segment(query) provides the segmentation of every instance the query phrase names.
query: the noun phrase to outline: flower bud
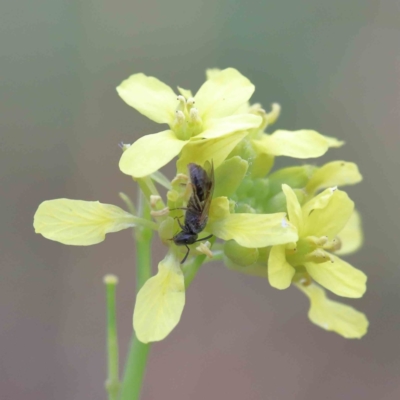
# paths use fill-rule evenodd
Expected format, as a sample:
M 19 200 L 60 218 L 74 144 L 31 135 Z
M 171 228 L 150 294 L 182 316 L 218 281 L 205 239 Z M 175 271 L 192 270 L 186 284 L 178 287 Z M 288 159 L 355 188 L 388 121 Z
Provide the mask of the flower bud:
M 230 240 L 224 243 L 224 253 L 229 260 L 230 260 L 235 264 L 243 267 L 254 264 L 257 261 L 259 253 L 257 248 L 248 248 L 240 246 L 235 240 Z
M 174 235 L 174 219 L 171 217 L 167 217 L 165 220 L 160 223 L 158 231 L 160 239 L 164 244 L 168 244 L 168 241 L 170 241 Z
M 313 174 L 317 167 L 310 165 L 305 165 L 300 167 L 290 167 L 281 169 L 275 172 L 269 176 L 270 187 L 270 191 L 271 195 L 280 192 L 282 184 L 284 183 L 288 185 L 292 188 L 304 188 Z

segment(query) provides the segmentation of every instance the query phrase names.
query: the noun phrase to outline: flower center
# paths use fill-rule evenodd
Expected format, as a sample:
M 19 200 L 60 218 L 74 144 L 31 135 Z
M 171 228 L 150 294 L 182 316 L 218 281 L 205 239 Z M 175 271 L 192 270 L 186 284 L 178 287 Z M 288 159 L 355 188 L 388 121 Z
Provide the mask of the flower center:
M 318 237 L 312 236 L 307 237 L 299 240 L 295 249 L 288 249 L 286 252 L 287 258 L 290 264 L 296 267 L 301 266 L 306 262 L 323 263 L 329 261 L 333 262 L 333 258 L 327 251 L 335 251 L 340 249 L 341 245 L 339 238 L 334 238 L 333 240 L 329 240 L 327 236 Z
M 184 96 L 180 95 L 176 98 L 179 102 L 176 112 L 174 121 L 171 126 L 171 128 L 174 132 L 177 137 L 182 140 L 187 140 L 194 136 L 198 135 L 203 129 L 203 122 L 196 107 L 194 107 L 195 103 L 195 98 L 190 98 L 186 99 Z

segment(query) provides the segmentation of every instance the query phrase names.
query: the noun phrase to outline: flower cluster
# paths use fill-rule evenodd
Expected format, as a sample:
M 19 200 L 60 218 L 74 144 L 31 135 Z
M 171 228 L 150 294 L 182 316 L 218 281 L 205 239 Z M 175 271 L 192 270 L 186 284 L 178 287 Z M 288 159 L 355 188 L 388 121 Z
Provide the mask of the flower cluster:
M 201 264 L 212 258 L 222 260 L 229 269 L 267 278 L 272 287 L 282 290 L 294 285 L 310 299 L 309 319 L 323 329 L 335 332 L 347 338 L 360 338 L 366 333 L 368 325 L 365 315 L 349 306 L 328 299 L 325 289 L 341 297 L 360 298 L 366 290 L 366 275 L 339 257 L 357 250 L 362 244 L 361 220 L 353 202 L 341 188 L 361 181 L 362 177 L 354 163 L 342 161 L 330 162 L 320 167 L 310 164 L 273 170 L 275 157 L 282 156 L 303 159 L 320 157 L 330 149 L 342 146 L 343 142 L 307 129 L 295 131 L 279 130 L 267 133 L 279 117 L 281 107 L 276 103 L 268 113 L 258 104 L 251 105 L 249 101 L 255 89 L 254 85 L 234 68 L 223 70 L 208 70 L 206 80 L 194 96 L 189 90 L 178 88 L 178 93 L 157 79 L 140 73 L 132 75 L 117 88 L 118 94 L 127 104 L 155 122 L 168 125 L 168 129 L 141 137 L 131 145 L 124 145 L 119 165 L 122 172 L 134 178 L 138 183 L 150 213 L 139 213 L 127 196 L 123 195 L 128 211 L 113 205 L 76 200 L 60 199 L 45 201 L 39 206 L 34 219 L 35 230 L 46 238 L 70 245 L 91 245 L 103 241 L 107 233 L 130 228 L 157 231 L 167 250 L 165 258 L 158 264 L 158 273 L 147 281 L 138 293 L 134 311 L 133 323 L 137 338 L 145 343 L 164 339 L 179 322 L 185 303 L 185 289 Z M 190 244 L 190 257 L 181 265 L 185 249 L 171 240 L 182 227 L 180 218 L 184 217 L 195 185 L 190 180 L 188 164 L 203 167 L 211 162 L 215 171 L 212 200 L 206 216 L 207 222 L 199 237 L 213 236 L 209 241 Z M 159 171 L 176 157 L 176 175 L 171 181 Z M 158 186 L 168 189 L 165 197 L 160 196 Z

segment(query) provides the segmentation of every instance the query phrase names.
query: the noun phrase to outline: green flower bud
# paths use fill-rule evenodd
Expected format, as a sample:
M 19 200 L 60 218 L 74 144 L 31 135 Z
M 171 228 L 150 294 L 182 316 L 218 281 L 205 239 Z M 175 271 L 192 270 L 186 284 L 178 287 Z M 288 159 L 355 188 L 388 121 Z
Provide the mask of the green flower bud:
M 256 213 L 256 210 L 250 205 L 246 203 L 237 203 L 236 205 L 235 212 L 238 213 L 248 213 L 252 214 Z
M 224 253 L 227 258 L 235 264 L 239 266 L 243 267 L 254 264 L 257 261 L 259 253 L 257 248 L 248 248 L 240 246 L 235 240 L 230 240 L 225 242 L 224 247 Z
M 238 156 L 236 156 L 226 160 L 219 166 L 215 172 L 215 188 L 214 197 L 224 196 L 229 197 L 233 195 L 236 191 L 241 183 L 246 173 L 248 166 L 248 162 L 244 160 Z
M 170 241 L 174 235 L 174 219 L 171 217 L 167 217 L 165 220 L 160 223 L 158 232 L 161 240 L 164 244 L 168 244 L 168 241 Z
M 304 188 L 307 184 L 309 180 L 318 168 L 314 166 L 310 165 L 305 165 L 300 167 L 292 167 L 281 169 L 275 172 L 268 177 L 270 184 L 270 195 L 272 196 L 280 192 L 282 184 L 284 183 L 288 185 L 292 188 Z
M 263 211 L 269 213 L 283 212 L 287 212 L 287 207 L 286 198 L 285 194 L 281 191 L 281 192 L 277 194 L 268 200 L 264 205 Z M 294 192 L 300 205 L 304 204 L 306 197 L 304 190 L 300 189 L 293 189 Z

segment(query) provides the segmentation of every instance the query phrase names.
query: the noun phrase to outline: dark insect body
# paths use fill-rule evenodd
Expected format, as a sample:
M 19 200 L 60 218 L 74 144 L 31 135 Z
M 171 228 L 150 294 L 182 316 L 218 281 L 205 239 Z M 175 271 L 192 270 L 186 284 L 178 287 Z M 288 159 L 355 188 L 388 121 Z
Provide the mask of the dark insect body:
M 192 163 L 188 165 L 189 174 L 192 187 L 192 193 L 187 204 L 185 216 L 184 223 L 183 225 L 178 218 L 178 222 L 182 230 L 182 231 L 175 235 L 172 239 L 176 245 L 186 246 L 187 252 L 181 263 L 182 265 L 186 260 L 190 251 L 189 244 L 209 239 L 212 235 L 199 239 L 198 238 L 198 234 L 203 231 L 207 223 L 209 210 L 211 203 L 214 187 L 214 173 L 213 164 L 209 162 L 206 162 L 205 169 L 199 165 Z

